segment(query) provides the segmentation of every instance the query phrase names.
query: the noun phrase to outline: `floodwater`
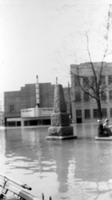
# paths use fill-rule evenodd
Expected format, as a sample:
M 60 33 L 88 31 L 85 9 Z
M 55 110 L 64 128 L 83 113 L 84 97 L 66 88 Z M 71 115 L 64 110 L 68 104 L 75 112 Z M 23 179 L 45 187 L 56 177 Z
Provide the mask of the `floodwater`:
M 96 134 L 96 125 L 79 125 L 74 127 L 74 134 L 78 134 L 78 139 L 61 141 L 51 141 L 45 139 L 48 134 L 48 128 L 43 127 L 37 128 L 20 128 L 16 129 L 0 130 L 0 173 L 5 175 L 19 182 L 26 183 L 32 187 L 32 193 L 40 197 L 43 192 L 47 200 L 49 196 L 52 196 L 53 200 L 62 200 L 60 199 L 69 200 L 83 200 L 96 199 L 98 194 L 99 195 L 112 189 L 112 141 L 95 141 L 94 137 Z

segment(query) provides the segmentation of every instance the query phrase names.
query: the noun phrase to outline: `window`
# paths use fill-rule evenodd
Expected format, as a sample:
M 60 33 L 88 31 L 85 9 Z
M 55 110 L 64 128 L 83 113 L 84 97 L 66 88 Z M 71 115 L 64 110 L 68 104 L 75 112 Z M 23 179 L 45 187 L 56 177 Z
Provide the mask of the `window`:
M 106 101 L 107 98 L 106 93 L 107 92 L 102 91 L 101 94 L 101 99 L 102 101 Z
M 112 117 L 112 108 L 110 108 L 110 117 Z
M 80 110 L 76 110 L 76 118 L 81 117 L 82 117 L 82 111 Z
M 90 119 L 90 110 L 89 109 L 85 109 L 84 113 L 85 115 L 85 119 Z
M 75 86 L 80 86 L 80 79 L 77 74 L 76 76 L 75 74 L 74 78 L 75 82 Z
M 93 109 L 93 116 L 94 118 L 98 118 L 98 110 L 97 109 Z
M 85 92 L 83 98 L 85 102 L 88 102 L 90 100 L 90 96 L 86 93 Z
M 109 93 L 109 100 L 112 100 L 112 90 L 110 90 Z
M 107 116 L 107 109 L 106 108 L 102 108 L 102 115 L 105 119 Z
M 109 85 L 112 84 L 112 75 L 109 75 L 108 78 L 108 83 Z
M 76 110 L 76 122 L 78 123 L 82 123 L 82 110 L 78 109 L 80 110 Z
M 14 104 L 10 104 L 12 105 L 9 105 L 9 112 L 14 112 L 15 108 L 14 110 Z
M 90 83 L 94 85 L 95 81 L 95 77 L 93 76 L 91 76 L 90 79 Z
M 106 84 L 105 78 L 104 74 L 101 78 L 101 82 L 102 84 Z
M 83 85 L 84 87 L 88 87 L 89 85 L 89 78 L 87 77 L 83 77 Z
M 77 102 L 81 102 L 81 93 L 78 91 L 76 91 L 75 94 L 75 101 Z

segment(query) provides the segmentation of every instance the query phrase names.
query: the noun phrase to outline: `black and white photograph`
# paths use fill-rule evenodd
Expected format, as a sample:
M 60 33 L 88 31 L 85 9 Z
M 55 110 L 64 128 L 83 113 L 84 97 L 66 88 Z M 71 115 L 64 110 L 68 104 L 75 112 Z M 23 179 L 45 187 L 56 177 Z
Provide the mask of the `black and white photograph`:
M 0 0 L 0 200 L 112 200 L 112 0 Z

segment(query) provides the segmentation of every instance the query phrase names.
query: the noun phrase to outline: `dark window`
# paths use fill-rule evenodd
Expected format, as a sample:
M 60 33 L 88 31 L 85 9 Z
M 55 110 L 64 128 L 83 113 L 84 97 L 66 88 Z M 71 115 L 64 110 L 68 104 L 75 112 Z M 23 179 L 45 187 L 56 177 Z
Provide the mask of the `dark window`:
M 90 96 L 86 93 L 85 92 L 83 98 L 85 102 L 88 102 L 90 100 Z
M 19 120 L 17 123 L 17 126 L 21 126 L 21 122 Z
M 112 108 L 110 108 L 110 117 L 112 117 Z
M 9 112 L 14 112 L 15 108 L 14 110 L 14 104 L 10 104 L 12 105 L 9 105 Z
M 106 84 L 105 78 L 104 74 L 101 78 L 101 84 Z
M 106 93 L 107 92 L 102 91 L 101 94 L 101 99 L 102 101 L 106 101 L 107 98 Z
M 109 85 L 112 84 L 112 75 L 109 75 L 108 78 L 108 83 Z
M 80 86 L 80 80 L 79 76 L 75 75 L 74 77 L 75 83 L 76 88 L 77 87 Z
M 75 94 L 75 100 L 76 102 L 80 102 L 81 100 L 81 93 L 78 91 L 76 91 Z
M 84 113 L 85 111 L 85 119 L 90 119 L 90 110 L 89 109 L 85 109 Z
M 109 93 L 109 100 L 112 100 L 112 90 L 110 90 Z
M 93 116 L 94 118 L 98 118 L 98 110 L 97 109 L 93 109 Z
M 94 86 L 95 82 L 95 77 L 93 76 L 91 76 L 89 80 L 90 84 L 90 85 Z
M 81 117 L 82 117 L 82 111 L 80 110 L 76 110 L 76 118 Z
M 106 108 L 102 108 L 102 115 L 105 119 L 107 116 L 107 109 Z
M 89 85 L 89 78 L 87 77 L 83 77 L 83 85 L 84 87 L 88 87 Z
M 16 122 L 14 121 L 9 121 L 11 122 L 7 122 L 7 126 L 14 127 L 12 126 L 16 126 Z

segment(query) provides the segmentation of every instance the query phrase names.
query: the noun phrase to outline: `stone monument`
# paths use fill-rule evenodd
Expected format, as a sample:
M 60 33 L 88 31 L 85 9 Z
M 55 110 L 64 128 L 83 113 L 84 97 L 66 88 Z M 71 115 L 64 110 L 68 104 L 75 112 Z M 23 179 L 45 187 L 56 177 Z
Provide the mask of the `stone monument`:
M 54 104 L 53 113 L 51 115 L 51 125 L 48 129 L 49 136 L 47 136 L 47 139 L 62 139 L 60 140 L 67 139 L 71 139 L 76 138 L 73 133 L 73 127 L 70 125 L 69 114 L 67 114 L 67 109 L 64 97 L 64 93 L 62 85 L 57 83 L 57 80 L 56 83 L 54 90 Z

